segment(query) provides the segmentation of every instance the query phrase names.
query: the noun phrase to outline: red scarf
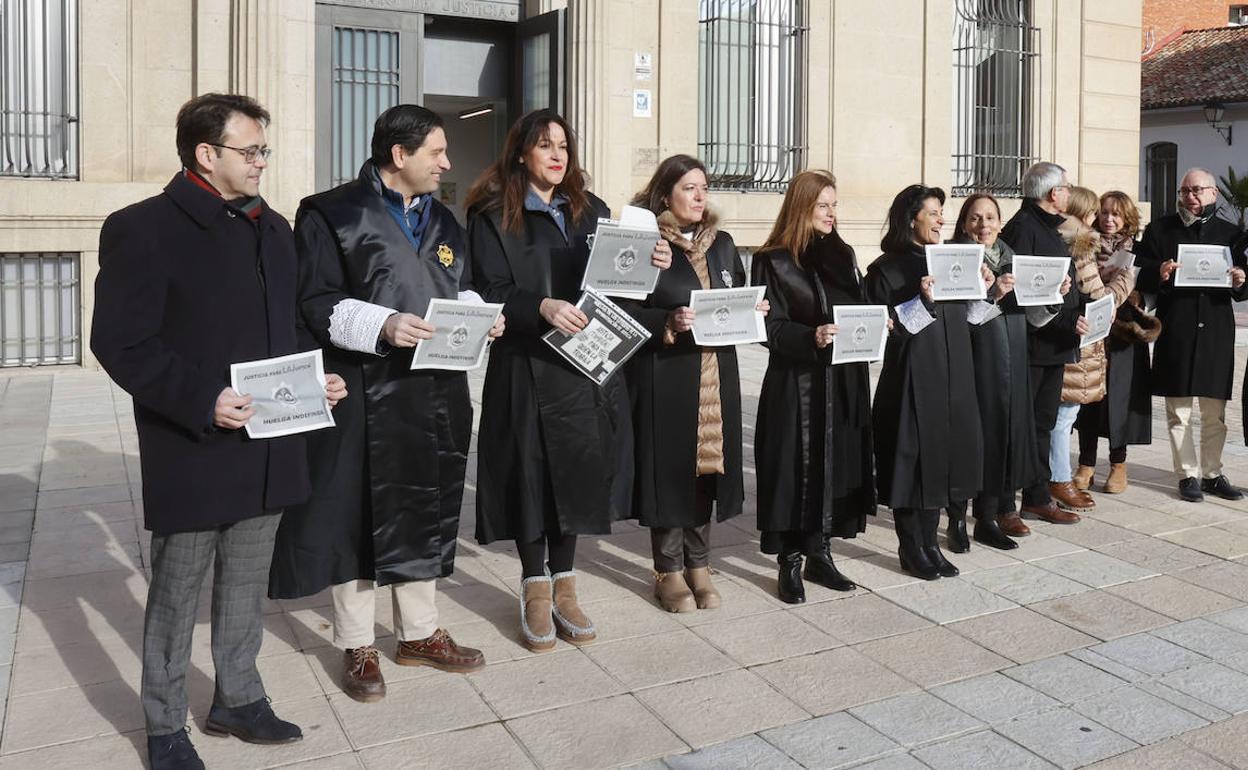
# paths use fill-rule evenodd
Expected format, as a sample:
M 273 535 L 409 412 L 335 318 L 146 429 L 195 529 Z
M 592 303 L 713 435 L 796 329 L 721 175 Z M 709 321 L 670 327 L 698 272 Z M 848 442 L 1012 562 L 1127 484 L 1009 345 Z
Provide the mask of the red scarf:
M 262 198 L 258 196 L 243 197 L 227 202 L 230 206 L 239 210 L 252 220 L 257 222 L 263 212 L 264 206 Z M 224 200 L 222 195 L 211 183 L 196 172 L 190 169 L 185 169 L 185 176 L 191 181 L 203 189 Z

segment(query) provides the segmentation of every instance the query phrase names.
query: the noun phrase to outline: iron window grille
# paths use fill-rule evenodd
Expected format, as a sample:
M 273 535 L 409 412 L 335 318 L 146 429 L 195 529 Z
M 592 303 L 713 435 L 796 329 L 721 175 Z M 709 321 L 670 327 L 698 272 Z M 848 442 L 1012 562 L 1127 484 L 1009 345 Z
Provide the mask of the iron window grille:
M 80 314 L 80 255 L 76 253 L 53 252 L 49 253 L 0 253 L 0 367 L 7 367 L 79 363 L 81 359 Z
M 0 176 L 72 179 L 78 176 L 78 0 L 0 0 Z
M 363 162 L 371 155 L 370 143 L 373 123 L 382 112 L 399 102 L 400 33 L 396 31 L 335 26 L 333 30 L 332 59 L 332 101 L 333 127 L 331 187 L 356 179 Z
M 712 187 L 748 191 L 783 191 L 788 181 L 806 165 L 807 7 L 803 0 L 699 0 L 699 103 L 698 146 L 701 159 L 707 167 Z
M 1148 145 L 1145 150 L 1145 193 L 1143 197 L 1152 204 L 1152 214 L 1154 218 L 1174 213 L 1177 207 L 1177 143 L 1163 141 Z
M 1037 160 L 1039 117 L 1040 72 L 1039 67 L 1040 31 L 1032 22 L 1032 0 L 955 0 L 953 55 L 955 86 L 953 168 L 952 192 L 956 197 L 979 192 L 1002 197 L 1021 197 L 1021 180 L 1026 169 Z

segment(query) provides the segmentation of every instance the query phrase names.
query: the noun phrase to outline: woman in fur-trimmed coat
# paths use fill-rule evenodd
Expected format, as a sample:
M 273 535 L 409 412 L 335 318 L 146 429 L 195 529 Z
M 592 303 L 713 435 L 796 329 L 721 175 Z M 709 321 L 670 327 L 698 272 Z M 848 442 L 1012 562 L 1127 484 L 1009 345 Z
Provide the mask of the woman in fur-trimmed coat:
M 705 168 L 696 158 L 679 154 L 663 161 L 633 203 L 657 213 L 662 237 L 672 244 L 672 266 L 661 274 L 655 289 L 644 301 L 620 300 L 620 304 L 652 333 L 649 342 L 627 365 L 628 384 L 633 403 L 636 472 L 633 505 L 640 523 L 650 528 L 656 581 L 655 596 L 666 611 L 682 612 L 719 607 L 720 597 L 709 579 L 709 542 L 712 512 L 720 522 L 741 513 L 744 501 L 741 403 L 737 359 L 734 347 L 701 347 L 693 341 L 690 291 L 746 286 L 744 269 L 731 236 L 719 230 L 717 219 L 706 209 L 707 187 Z

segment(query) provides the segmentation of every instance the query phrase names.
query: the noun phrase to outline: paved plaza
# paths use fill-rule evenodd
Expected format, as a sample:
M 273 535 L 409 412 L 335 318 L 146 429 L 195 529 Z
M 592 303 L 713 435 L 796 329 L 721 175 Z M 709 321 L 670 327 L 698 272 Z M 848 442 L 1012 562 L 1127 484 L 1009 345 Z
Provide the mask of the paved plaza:
M 459 642 L 482 648 L 490 665 L 473 676 L 396 666 L 388 595 L 379 591 L 379 645 L 390 694 L 380 704 L 356 704 L 337 686 L 342 654 L 331 646 L 329 595 L 267 604 L 260 667 L 277 714 L 303 726 L 304 741 L 268 749 L 202 734 L 213 682 L 205 600 L 201 604 L 190 677 L 192 740 L 210 768 L 584 768 L 637 765 L 647 768 L 1077 768 L 1248 768 L 1248 501 L 1179 502 L 1161 420 L 1155 421 L 1153 446 L 1130 449 L 1131 488 L 1120 496 L 1097 494 L 1097 510 L 1076 527 L 1032 523 L 1034 533 L 1008 554 L 980 547 L 953 557 L 963 576 L 926 583 L 899 573 L 891 524 L 883 511 L 859 538 L 834 545 L 844 572 L 863 587 L 848 596 L 808 585 L 808 604 L 792 607 L 775 599 L 775 561 L 759 553 L 753 514 L 752 415 L 767 353 L 756 347 L 741 352 L 747 467 L 747 514 L 714 529 L 713 565 L 724 608 L 674 616 L 655 606 L 647 531 L 623 522 L 609 538 L 582 538 L 578 560 L 585 609 L 599 627 L 599 643 L 534 656 L 516 641 L 520 566 L 513 547 L 476 545 L 473 539 L 472 458 L 455 576 L 439 583 L 440 618 Z M 4 700 L 0 768 L 141 768 L 145 741 L 137 691 L 148 556 L 131 401 L 101 373 L 47 368 L 0 377 L 0 677 Z M 1227 475 L 1248 486 L 1248 460 L 1238 400 L 1228 409 Z M 1241 372 L 1248 348 L 1238 347 Z

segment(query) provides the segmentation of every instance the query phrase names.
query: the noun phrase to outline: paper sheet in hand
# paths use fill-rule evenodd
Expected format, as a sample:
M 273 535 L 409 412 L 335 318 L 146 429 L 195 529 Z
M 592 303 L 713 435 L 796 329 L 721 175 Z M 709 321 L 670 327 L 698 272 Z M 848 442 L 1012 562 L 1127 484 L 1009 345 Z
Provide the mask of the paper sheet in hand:
M 568 335 L 556 329 L 543 336 L 543 340 L 591 380 L 601 386 L 651 335 L 647 330 L 615 304 L 594 289 L 587 289 L 575 305 L 590 319 L 587 326 L 575 335 Z
M 1068 273 L 1070 265 L 1070 259 L 1066 257 L 1048 257 L 1015 255 L 1013 259 L 1012 272 L 1015 278 L 1014 294 L 1018 305 L 1024 307 L 1053 305 L 1062 303 L 1061 286 Z
M 600 220 L 593 236 L 590 254 L 580 289 L 592 288 L 604 295 L 643 299 L 654 290 L 661 270 L 652 264 L 651 256 L 660 237 L 656 219 L 652 212 L 636 207 L 626 206 L 619 220 Z
M 1134 265 L 1135 255 L 1130 251 L 1122 249 L 1113 253 L 1099 268 L 1101 273 L 1107 275 L 1113 270 L 1120 270 L 1125 269 Z
M 1080 342 L 1081 348 L 1106 338 L 1110 331 L 1114 314 L 1113 294 L 1107 295 L 1086 305 L 1084 315 L 1088 323 L 1089 329 L 1088 333 L 1082 336 Z
M 481 365 L 488 345 L 488 334 L 503 309 L 503 305 L 436 298 L 431 298 L 424 319 L 435 328 L 433 339 L 418 341 L 411 363 L 411 370 L 433 369 L 463 371 L 474 369 Z
M 1209 288 L 1231 288 L 1232 280 L 1229 272 L 1231 268 L 1231 257 L 1229 247 L 1216 245 L 1192 244 L 1179 244 L 1177 257 L 1178 265 L 1175 272 L 1174 283 L 1175 287 Z
M 979 270 L 983 262 L 984 247 L 980 244 L 942 244 L 925 246 L 928 274 L 934 278 L 932 290 L 934 301 L 986 299 L 986 290 Z
M 763 314 L 755 308 L 764 298 L 765 286 L 726 289 L 696 290 L 690 292 L 690 307 L 695 314 L 692 331 L 695 342 L 703 346 L 725 346 L 766 341 L 766 333 Z
M 838 327 L 838 333 L 834 336 L 831 361 L 833 365 L 856 362 L 870 362 L 882 359 L 887 339 L 888 310 L 884 305 L 838 305 L 833 307 L 833 321 Z
M 326 384 L 321 350 L 316 350 L 273 358 L 232 364 L 230 370 L 231 387 L 238 393 L 251 396 L 255 413 L 244 428 L 252 439 L 271 438 L 331 427 L 335 424 L 325 393 Z

